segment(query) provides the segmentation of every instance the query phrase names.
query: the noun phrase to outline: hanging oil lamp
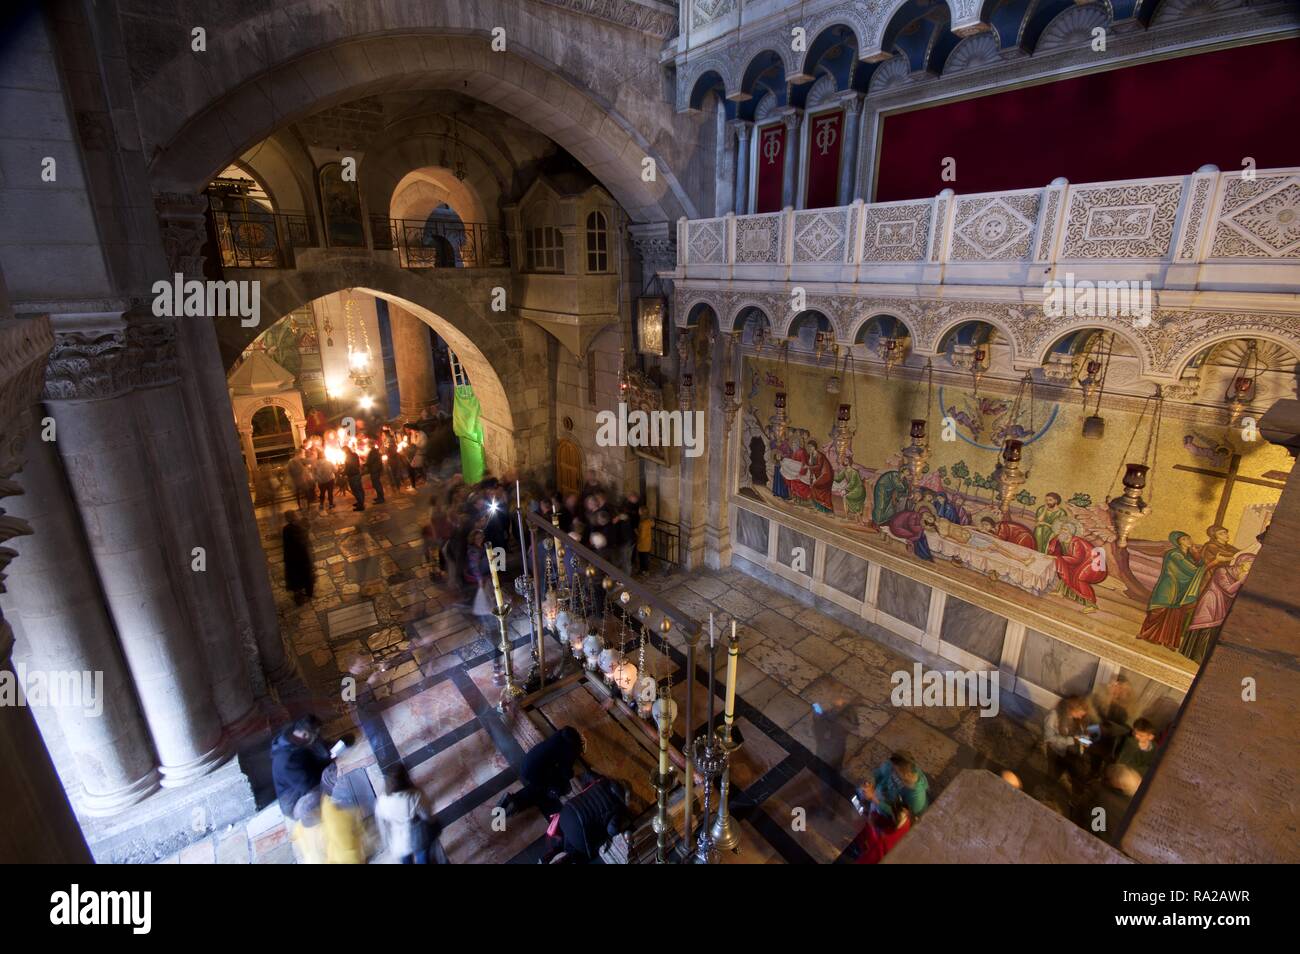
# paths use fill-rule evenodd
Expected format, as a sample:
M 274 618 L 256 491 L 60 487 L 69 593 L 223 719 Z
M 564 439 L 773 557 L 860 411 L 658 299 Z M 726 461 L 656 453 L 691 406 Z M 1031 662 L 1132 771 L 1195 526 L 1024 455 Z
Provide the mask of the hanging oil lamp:
M 831 433 L 832 443 L 836 451 L 838 461 L 843 462 L 847 454 L 856 429 L 850 422 L 851 418 L 851 404 L 843 403 L 838 406 L 835 423 Z
M 994 478 L 999 506 L 1004 517 L 1009 514 L 1012 503 L 1027 481 L 1027 474 L 1021 468 L 1023 441 L 1008 439 L 1004 441 L 999 464 L 995 471 Z
M 920 419 L 912 419 L 909 430 L 910 444 L 900 451 L 903 458 L 902 470 L 910 487 L 916 488 L 922 479 L 929 456 L 929 450 L 927 436 L 927 421 Z
M 1149 468 L 1144 464 L 1128 463 L 1123 479 L 1123 494 L 1106 502 L 1117 537 L 1117 547 L 1126 548 L 1131 531 L 1140 519 L 1150 514 L 1152 507 L 1140 496 L 1146 485 Z
M 1225 400 L 1229 406 L 1229 426 L 1236 426 L 1255 397 L 1256 382 L 1258 375 L 1258 359 L 1256 342 L 1251 340 L 1225 395 Z
M 978 388 L 989 366 L 987 349 L 983 346 L 977 346 L 972 355 L 971 371 L 973 382 L 973 391 L 974 395 L 978 395 Z

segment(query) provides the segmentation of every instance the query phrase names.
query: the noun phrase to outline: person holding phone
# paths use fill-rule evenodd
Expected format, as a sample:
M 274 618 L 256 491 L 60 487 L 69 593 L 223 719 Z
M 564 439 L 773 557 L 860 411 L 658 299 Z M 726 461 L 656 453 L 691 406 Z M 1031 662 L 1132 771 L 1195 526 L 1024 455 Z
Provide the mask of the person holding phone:
M 1067 696 L 1046 716 L 1044 723 L 1044 744 L 1053 775 L 1071 788 L 1087 780 L 1090 774 L 1090 762 L 1086 754 L 1089 747 L 1101 732 L 1096 720 L 1091 718 L 1087 700 L 1081 696 Z M 1096 736 L 1089 730 L 1096 729 Z

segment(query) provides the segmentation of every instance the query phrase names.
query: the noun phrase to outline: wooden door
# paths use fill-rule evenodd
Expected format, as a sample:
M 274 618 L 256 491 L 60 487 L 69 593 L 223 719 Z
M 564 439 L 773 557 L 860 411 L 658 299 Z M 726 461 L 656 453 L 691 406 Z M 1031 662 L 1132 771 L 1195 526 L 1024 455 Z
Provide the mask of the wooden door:
M 577 493 L 582 485 L 582 453 L 577 444 L 567 439 L 562 439 L 557 442 L 555 457 L 556 477 L 556 485 L 560 494 Z

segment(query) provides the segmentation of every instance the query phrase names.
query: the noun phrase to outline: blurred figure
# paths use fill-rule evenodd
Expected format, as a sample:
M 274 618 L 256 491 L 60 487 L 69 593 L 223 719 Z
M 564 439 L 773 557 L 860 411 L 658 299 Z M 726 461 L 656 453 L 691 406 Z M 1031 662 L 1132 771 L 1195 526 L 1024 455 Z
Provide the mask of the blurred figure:
M 428 864 L 433 856 L 437 833 L 434 815 L 422 793 L 414 787 L 405 768 L 399 765 L 385 773 L 385 793 L 376 800 L 375 817 L 380 826 L 387 850 L 400 864 Z
M 468 534 L 463 577 L 465 599 L 469 602 L 471 614 L 475 616 L 491 616 L 491 602 L 487 594 L 487 581 L 490 574 L 483 530 L 475 529 Z
M 321 812 L 321 796 L 319 791 L 313 791 L 302 796 L 295 805 L 291 827 L 290 839 L 299 864 L 324 864 L 326 860 L 326 844 Z
M 363 845 L 363 828 L 360 809 L 350 785 L 341 777 L 337 763 L 331 763 L 322 774 L 320 812 L 325 844 L 325 862 L 329 864 L 365 864 L 366 860 Z
M 381 450 L 384 457 L 389 479 L 395 492 L 400 491 L 404 480 L 409 478 L 410 472 L 406 461 L 398 449 L 397 439 L 390 427 L 384 426 L 381 431 Z M 412 489 L 414 485 L 412 480 Z
M 1117 749 L 1115 763 L 1133 769 L 1140 777 L 1144 777 L 1150 766 L 1157 750 L 1156 739 L 1157 733 L 1153 724 L 1144 718 L 1139 718 L 1134 723 L 1130 734 L 1122 738 Z
M 425 474 L 428 461 L 428 451 L 429 439 L 427 434 L 414 424 L 408 422 L 404 426 L 408 442 L 409 464 L 411 480 L 413 487 L 425 480 Z
M 287 470 L 295 491 L 295 504 L 299 510 L 310 510 L 315 498 L 316 485 L 313 469 L 313 465 L 307 449 L 303 447 L 291 458 L 287 465 Z
M 999 773 L 1001 779 L 1014 789 L 1023 790 L 1023 785 L 1018 775 L 1008 770 L 1004 770 Z
M 912 813 L 901 799 L 891 805 L 889 818 L 880 813 L 869 813 L 867 821 L 854 840 L 852 854 L 856 854 L 854 861 L 858 864 L 879 864 L 887 854 L 911 828 Z
M 575 764 L 585 748 L 585 740 L 573 726 L 566 726 L 533 747 L 525 754 L 520 767 L 521 790 L 515 793 L 507 793 L 498 803 L 497 807 L 505 809 L 507 818 L 531 807 L 538 807 L 547 817 L 560 811 L 562 798 L 569 792 Z
M 319 494 L 319 513 L 325 513 L 325 506 L 327 495 L 329 502 L 329 509 L 333 510 L 335 506 L 334 497 L 334 490 L 336 479 L 336 467 L 321 450 L 313 463 L 313 474 Z
M 364 461 L 365 471 L 369 477 L 372 490 L 375 496 L 375 502 L 381 504 L 385 502 L 385 497 L 382 479 L 383 465 L 382 455 L 377 441 L 372 441 L 368 443 L 368 450 Z
M 343 469 L 351 493 L 354 499 L 353 511 L 365 511 L 365 499 L 362 481 L 362 463 L 356 452 L 350 447 L 344 447 L 344 453 L 345 457 Z
M 305 715 L 282 729 L 273 739 L 271 745 L 273 783 L 282 812 L 286 818 L 293 818 L 295 807 L 303 797 L 319 788 L 323 772 L 332 760 L 329 750 L 321 738 L 321 722 L 315 715 Z
M 888 821 L 893 822 L 893 807 L 900 803 L 906 807 L 913 818 L 921 816 L 928 805 L 928 778 L 908 753 L 897 751 L 874 771 L 872 777 L 859 790 L 859 796 L 864 807 L 868 807 L 868 812 L 883 816 Z
M 297 511 L 287 511 L 285 515 L 285 525 L 282 532 L 282 542 L 286 589 L 292 594 L 297 605 L 302 605 L 314 597 L 314 577 L 315 573 L 308 531 L 301 523 Z
M 588 787 L 565 803 L 557 816 L 553 834 L 559 838 L 558 852 L 545 859 L 553 863 L 589 863 L 596 858 L 601 846 L 627 827 L 626 790 L 622 784 L 606 777 L 594 776 Z
M 1091 719 L 1088 701 L 1080 696 L 1067 696 L 1046 716 L 1044 723 L 1044 742 L 1052 775 L 1069 788 L 1086 781 L 1091 773 L 1090 761 L 1086 754 L 1097 733 L 1090 731 L 1097 728 Z
M 1111 764 L 1099 779 L 1093 781 L 1078 797 L 1074 819 L 1077 824 L 1092 832 L 1112 846 L 1118 847 L 1121 822 L 1133 797 L 1141 783 L 1142 778 L 1134 769 L 1118 764 Z
M 825 706 L 815 702 L 812 707 L 813 712 L 812 725 L 817 757 L 838 775 L 841 771 L 845 753 L 848 734 L 840 719 L 845 712 L 847 701 L 843 698 L 838 698 Z
M 636 545 L 639 573 L 644 574 L 649 572 L 653 546 L 653 538 L 654 518 L 642 507 L 637 526 L 637 541 Z

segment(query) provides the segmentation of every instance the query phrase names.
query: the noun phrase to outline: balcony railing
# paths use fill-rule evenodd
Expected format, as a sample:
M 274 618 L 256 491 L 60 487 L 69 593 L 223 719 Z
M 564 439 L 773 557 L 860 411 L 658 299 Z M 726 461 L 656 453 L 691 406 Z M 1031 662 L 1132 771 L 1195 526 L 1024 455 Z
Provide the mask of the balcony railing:
M 310 220 L 306 214 L 297 212 L 279 213 L 249 208 L 229 210 L 212 207 L 210 212 L 223 267 L 232 268 L 292 268 L 294 264 L 294 250 L 317 246 Z
M 402 266 L 408 268 L 470 268 L 507 267 L 509 263 L 509 246 L 506 230 L 480 223 L 468 223 L 391 219 L 375 216 L 371 220 L 371 231 L 375 249 L 396 249 Z
M 690 220 L 678 222 L 678 265 L 681 278 L 771 279 L 774 274 L 793 280 L 837 282 L 992 284 L 1021 285 L 1040 283 L 1053 270 L 1075 272 L 1084 278 L 1149 279 L 1168 288 L 1247 288 L 1283 292 L 1300 291 L 1300 168 L 1223 172 L 1208 170 L 1185 176 L 1080 184 L 1058 181 L 1044 188 L 959 196 L 947 190 L 931 198 L 829 208 Z

